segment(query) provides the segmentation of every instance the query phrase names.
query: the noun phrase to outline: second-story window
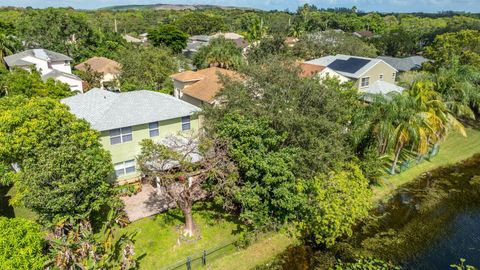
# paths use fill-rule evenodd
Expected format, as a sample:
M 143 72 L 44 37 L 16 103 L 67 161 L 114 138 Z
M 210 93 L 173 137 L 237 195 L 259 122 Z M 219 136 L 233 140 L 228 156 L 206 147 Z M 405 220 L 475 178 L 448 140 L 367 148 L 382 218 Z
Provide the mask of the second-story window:
M 133 138 L 132 133 L 132 128 L 130 127 L 123 127 L 125 128 L 114 129 L 109 131 L 110 138 L 110 142 L 112 145 L 132 141 Z
M 366 78 L 361 78 L 361 87 L 365 87 L 369 85 L 369 77 L 364 77 Z
M 159 136 L 159 127 L 158 122 L 154 122 L 149 124 L 149 131 L 150 137 L 155 137 Z
M 380 74 L 379 77 L 380 80 L 383 80 L 383 74 Z
M 182 122 L 182 131 L 190 130 L 191 128 L 190 120 L 190 116 L 185 116 L 181 118 Z
M 392 78 L 395 82 L 396 74 L 396 73 L 392 73 Z

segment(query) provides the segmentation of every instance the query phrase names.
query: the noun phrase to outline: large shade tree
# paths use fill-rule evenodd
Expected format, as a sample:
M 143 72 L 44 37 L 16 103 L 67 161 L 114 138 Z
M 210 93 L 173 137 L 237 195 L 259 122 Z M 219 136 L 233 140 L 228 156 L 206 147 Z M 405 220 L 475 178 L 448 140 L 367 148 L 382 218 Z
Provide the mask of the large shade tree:
M 225 147 L 216 142 L 210 141 L 200 135 L 194 134 L 177 134 L 179 135 L 169 137 L 160 143 L 155 143 L 151 140 L 144 140 L 141 144 L 142 147 L 141 154 L 136 158 L 142 172 L 156 184 L 159 192 L 167 201 L 171 201 L 175 203 L 177 207 L 181 209 L 185 218 L 184 234 L 187 236 L 193 236 L 198 234 L 193 218 L 192 208 L 194 203 L 200 200 L 205 199 L 208 194 L 203 185 L 208 181 L 212 181 L 220 184 L 225 183 L 231 177 L 235 175 L 236 168 L 231 162 L 227 154 Z
M 18 187 L 19 191 L 12 199 L 14 203 L 26 205 L 39 214 L 42 220 L 46 223 L 65 218 L 83 218 L 87 217 L 109 199 L 111 195 L 111 185 L 106 179 L 113 171 L 110 156 L 102 147 L 99 141 L 99 135 L 96 131 L 92 130 L 86 121 L 77 119 L 74 115 L 69 112 L 67 107 L 56 100 L 48 98 L 33 98 L 29 99 L 20 96 L 0 98 L 0 167 L 2 184 L 13 184 Z M 50 199 L 45 201 L 45 195 Z
M 184 32 L 179 29 L 174 25 L 168 24 L 161 24 L 161 25 L 149 31 L 148 38 L 151 43 L 155 46 L 159 46 L 163 45 L 169 48 L 176 53 L 180 53 L 187 45 L 188 35 Z

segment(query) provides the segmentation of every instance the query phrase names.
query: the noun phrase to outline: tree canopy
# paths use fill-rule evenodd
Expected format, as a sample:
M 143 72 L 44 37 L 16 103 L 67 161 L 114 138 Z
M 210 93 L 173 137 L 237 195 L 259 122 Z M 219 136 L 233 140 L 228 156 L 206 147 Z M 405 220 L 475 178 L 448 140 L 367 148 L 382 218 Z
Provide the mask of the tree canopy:
M 174 53 L 180 53 L 186 47 L 187 43 L 188 35 L 182 31 L 174 25 L 168 24 L 163 24 L 155 28 L 150 31 L 148 37 L 154 46 L 158 46 L 162 45 L 167 47 L 171 49 Z

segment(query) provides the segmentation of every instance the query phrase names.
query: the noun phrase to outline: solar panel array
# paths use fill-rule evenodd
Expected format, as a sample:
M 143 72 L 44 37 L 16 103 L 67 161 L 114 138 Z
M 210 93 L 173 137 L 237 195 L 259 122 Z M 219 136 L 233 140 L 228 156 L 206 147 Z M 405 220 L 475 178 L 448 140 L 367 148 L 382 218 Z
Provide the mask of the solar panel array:
M 370 60 L 366 59 L 356 58 L 352 57 L 345 60 L 337 59 L 327 66 L 330 68 L 336 71 L 344 72 L 353 74 L 355 73 L 370 62 Z

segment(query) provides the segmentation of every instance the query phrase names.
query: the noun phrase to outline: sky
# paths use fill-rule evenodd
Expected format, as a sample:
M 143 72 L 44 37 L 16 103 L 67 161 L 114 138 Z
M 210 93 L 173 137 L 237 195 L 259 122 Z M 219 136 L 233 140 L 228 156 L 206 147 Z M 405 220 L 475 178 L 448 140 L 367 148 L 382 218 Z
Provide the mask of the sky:
M 480 0 L 0 0 L 0 6 L 14 6 L 25 7 L 30 6 L 36 8 L 55 7 L 70 6 L 79 9 L 93 9 L 115 5 L 138 4 L 155 4 L 159 3 L 170 4 L 209 4 L 248 7 L 252 7 L 267 10 L 286 10 L 295 11 L 297 7 L 306 3 L 313 4 L 320 8 L 345 7 L 350 7 L 355 6 L 361 10 L 366 11 L 393 12 L 435 12 L 448 10 L 472 12 L 480 12 Z

